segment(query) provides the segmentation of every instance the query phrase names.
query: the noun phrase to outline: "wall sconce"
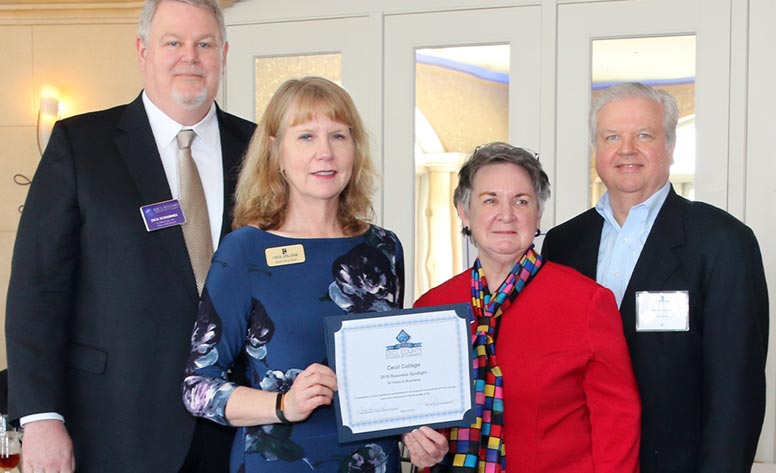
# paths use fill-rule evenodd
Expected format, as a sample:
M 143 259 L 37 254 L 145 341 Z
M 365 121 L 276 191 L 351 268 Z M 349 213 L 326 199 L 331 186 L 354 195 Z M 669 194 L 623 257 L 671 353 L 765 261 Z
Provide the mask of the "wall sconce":
M 36 127 L 39 152 L 42 154 L 50 138 L 54 123 L 60 118 L 61 114 L 59 93 L 57 89 L 51 86 L 44 86 L 41 92 Z

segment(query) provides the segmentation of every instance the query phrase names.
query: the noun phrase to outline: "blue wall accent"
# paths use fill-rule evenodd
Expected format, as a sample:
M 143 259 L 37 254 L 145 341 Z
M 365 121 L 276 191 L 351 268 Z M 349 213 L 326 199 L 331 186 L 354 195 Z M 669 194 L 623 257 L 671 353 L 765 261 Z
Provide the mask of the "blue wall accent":
M 675 85 L 682 85 L 695 83 L 695 77 L 687 77 L 683 78 L 664 79 L 642 80 L 638 82 L 655 87 Z M 592 88 L 594 90 L 602 90 L 625 81 L 609 81 L 607 82 L 599 82 L 593 83 Z
M 480 79 L 507 85 L 509 84 L 509 74 L 499 72 L 495 72 L 482 67 L 466 64 L 443 58 L 416 53 L 416 61 L 422 64 L 442 67 L 447 69 L 465 73 L 472 75 Z

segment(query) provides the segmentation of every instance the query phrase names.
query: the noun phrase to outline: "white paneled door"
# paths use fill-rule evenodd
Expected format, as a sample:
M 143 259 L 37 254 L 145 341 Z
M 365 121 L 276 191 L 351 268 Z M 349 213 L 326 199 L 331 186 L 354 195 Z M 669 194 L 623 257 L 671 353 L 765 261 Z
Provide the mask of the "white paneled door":
M 230 26 L 229 31 L 230 50 L 228 54 L 223 94 L 223 104 L 230 112 L 255 121 L 260 119 L 263 104 L 278 85 L 288 78 L 318 75 L 332 79 L 341 84 L 351 95 L 372 137 L 374 160 L 379 169 L 382 165 L 380 129 L 382 125 L 380 87 L 381 83 L 382 57 L 375 53 L 381 50 L 382 38 L 382 17 L 364 14 L 343 18 L 271 22 Z M 379 223 L 382 210 L 377 198 L 375 208 Z
M 415 157 L 415 93 L 416 49 L 462 47 L 478 45 L 509 45 L 508 141 L 540 151 L 542 128 L 542 87 L 553 87 L 541 81 L 541 8 L 537 6 L 516 7 L 442 12 L 385 15 L 384 149 L 384 224 L 398 234 L 405 248 L 406 275 L 406 297 L 408 305 L 421 294 L 414 294 L 414 267 L 419 264 L 415 249 L 416 232 L 414 214 L 416 168 Z M 474 107 L 475 97 L 464 97 L 459 106 L 463 108 Z M 459 150 L 441 149 L 448 152 Z
M 599 39 L 696 35 L 695 125 L 696 134 L 695 198 L 728 209 L 728 166 L 733 165 L 728 154 L 729 143 L 730 27 L 727 13 L 731 3 L 727 0 L 645 0 L 563 4 L 558 6 L 557 119 L 557 159 L 553 190 L 556 204 L 556 223 L 560 223 L 590 207 L 590 152 L 587 125 L 587 117 L 591 96 L 591 60 L 592 42 Z

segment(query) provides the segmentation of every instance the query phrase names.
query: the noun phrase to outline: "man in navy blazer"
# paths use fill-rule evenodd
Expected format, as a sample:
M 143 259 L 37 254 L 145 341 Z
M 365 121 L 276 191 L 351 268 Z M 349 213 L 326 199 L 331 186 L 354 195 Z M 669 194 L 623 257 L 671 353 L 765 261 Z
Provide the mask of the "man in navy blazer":
M 641 472 L 750 473 L 765 411 L 765 368 L 768 334 L 768 297 L 761 255 L 755 236 L 748 227 L 724 211 L 703 203 L 689 201 L 677 195 L 668 180 L 675 142 L 678 113 L 676 102 L 669 94 L 638 83 L 624 83 L 607 89 L 593 103 L 589 120 L 591 139 L 596 151 L 596 169 L 608 190 L 595 207 L 549 231 L 543 244 L 543 255 L 552 261 L 569 265 L 613 290 L 620 305 L 623 324 L 642 401 Z
M 56 124 L 31 186 L 22 215 L 14 252 L 7 307 L 7 337 L 10 414 L 24 423 L 24 471 L 105 473 L 140 472 L 228 472 L 228 443 L 233 433 L 224 431 L 220 448 L 207 421 L 200 424 L 182 406 L 180 384 L 188 355 L 199 295 L 180 224 L 150 231 L 139 207 L 177 199 L 177 132 L 190 128 L 197 134 L 190 148 L 202 180 L 214 247 L 229 228 L 233 189 L 241 159 L 255 125 L 219 110 L 214 101 L 228 49 L 222 12 L 217 0 L 149 0 L 140 17 L 137 51 L 145 88 L 139 97 L 127 105 L 69 118 Z

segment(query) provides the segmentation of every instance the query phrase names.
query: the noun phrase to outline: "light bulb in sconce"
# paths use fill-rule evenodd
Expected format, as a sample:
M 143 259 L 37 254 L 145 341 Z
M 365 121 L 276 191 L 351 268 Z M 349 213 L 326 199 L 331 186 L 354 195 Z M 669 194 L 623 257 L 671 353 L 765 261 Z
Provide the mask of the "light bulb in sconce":
M 51 86 L 44 86 L 41 91 L 40 98 L 37 121 L 37 137 L 39 150 L 41 155 L 49 140 L 54 123 L 59 119 L 61 115 L 60 98 L 58 90 Z

